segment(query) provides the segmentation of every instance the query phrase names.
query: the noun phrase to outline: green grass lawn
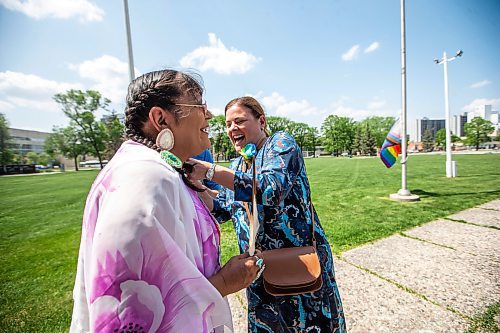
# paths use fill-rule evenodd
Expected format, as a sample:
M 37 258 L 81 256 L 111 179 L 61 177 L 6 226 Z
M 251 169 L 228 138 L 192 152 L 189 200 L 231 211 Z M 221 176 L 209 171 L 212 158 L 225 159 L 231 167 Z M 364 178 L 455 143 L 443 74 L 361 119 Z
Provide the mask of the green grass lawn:
M 72 293 L 80 235 L 82 214 L 86 196 L 97 171 L 83 171 L 60 174 L 0 178 L 0 282 L 0 332 L 66 332 L 69 326 L 72 307 Z M 420 195 L 422 201 L 415 203 L 402 203 L 389 200 L 389 194 L 397 192 L 401 184 L 401 176 L 399 166 L 387 170 L 378 158 L 331 158 L 309 159 L 306 162 L 313 193 L 313 201 L 334 250 L 338 253 L 359 245 L 382 238 L 418 225 L 500 197 L 500 154 L 456 155 L 459 177 L 454 179 L 445 178 L 445 156 L 410 156 L 408 170 L 408 186 L 412 193 Z M 231 223 L 224 223 L 223 228 L 223 262 L 238 251 Z

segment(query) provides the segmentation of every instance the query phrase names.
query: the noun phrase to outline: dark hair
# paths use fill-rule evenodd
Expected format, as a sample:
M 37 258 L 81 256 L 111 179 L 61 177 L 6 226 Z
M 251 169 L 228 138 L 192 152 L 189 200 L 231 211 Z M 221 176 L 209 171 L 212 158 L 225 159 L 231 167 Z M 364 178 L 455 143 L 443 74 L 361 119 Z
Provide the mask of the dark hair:
M 156 145 L 155 138 L 151 138 L 146 135 L 143 130 L 144 125 L 148 120 L 150 109 L 156 106 L 161 108 L 171 113 L 176 121 L 188 115 L 180 108 L 174 105 L 180 97 L 186 94 L 192 94 L 193 97 L 203 94 L 203 85 L 201 77 L 194 73 L 186 73 L 174 70 L 167 69 L 147 73 L 140 76 L 135 79 L 129 84 L 125 110 L 125 129 L 126 137 L 159 152 L 162 150 Z M 187 186 L 197 191 L 202 191 L 192 184 L 187 178 L 184 169 L 175 168 L 182 176 L 183 180 Z
M 244 106 L 251 110 L 252 113 L 255 118 L 259 118 L 260 116 L 264 116 L 265 118 L 265 113 L 263 108 L 261 104 L 254 98 L 250 96 L 245 96 L 241 97 L 235 98 L 234 99 L 227 103 L 226 107 L 225 108 L 225 114 L 227 113 L 228 109 L 237 104 L 241 106 Z M 265 128 L 264 131 L 267 136 L 271 135 L 270 134 L 267 128 L 267 123 Z

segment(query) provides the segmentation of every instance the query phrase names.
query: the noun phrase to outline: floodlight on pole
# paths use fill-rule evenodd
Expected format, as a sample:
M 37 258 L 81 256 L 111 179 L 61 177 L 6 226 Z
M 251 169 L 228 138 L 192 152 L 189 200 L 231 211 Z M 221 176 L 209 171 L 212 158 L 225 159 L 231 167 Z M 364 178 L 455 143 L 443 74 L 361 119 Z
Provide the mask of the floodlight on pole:
M 131 81 L 135 78 L 135 74 L 133 56 L 132 46 L 131 35 L 130 23 L 128 7 L 128 0 L 124 0 L 124 4 L 125 22 L 126 26 L 127 44 L 128 51 L 129 65 L 129 73 L 130 81 Z
M 456 162 L 452 161 L 451 140 L 450 112 L 449 104 L 448 81 L 448 62 L 452 61 L 463 55 L 463 50 L 458 50 L 456 55 L 450 58 L 447 58 L 447 54 L 445 51 L 443 54 L 443 58 L 439 60 L 440 59 L 434 59 L 435 64 L 444 64 L 444 80 L 445 102 L 445 120 L 446 142 L 446 177 L 451 178 L 456 177 Z

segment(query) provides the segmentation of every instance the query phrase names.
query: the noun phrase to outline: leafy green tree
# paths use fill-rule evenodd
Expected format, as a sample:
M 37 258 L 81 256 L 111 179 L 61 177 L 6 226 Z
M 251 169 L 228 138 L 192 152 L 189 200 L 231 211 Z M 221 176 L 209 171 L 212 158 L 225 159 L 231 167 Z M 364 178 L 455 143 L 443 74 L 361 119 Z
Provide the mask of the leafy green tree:
M 304 146 L 305 146 L 307 142 L 307 138 L 309 131 L 309 127 L 307 124 L 290 121 L 289 125 L 288 126 L 288 131 L 294 138 L 302 151 L 304 150 Z
M 355 133 L 352 147 L 352 151 L 355 155 L 357 153 L 361 154 L 362 148 L 361 150 L 362 134 L 361 124 L 357 123 L 355 127 Z
M 216 161 L 218 162 L 220 155 L 224 156 L 224 159 L 228 160 L 230 156 L 236 154 L 235 150 L 227 134 L 226 130 L 225 115 L 219 115 L 215 116 L 209 120 L 212 144 Z
M 281 131 L 290 132 L 291 126 L 292 121 L 286 118 L 277 116 L 268 116 L 270 117 L 266 117 L 267 126 L 270 132 L 270 134 L 274 134 L 276 132 Z
M 44 152 L 38 154 L 38 164 L 43 165 L 48 165 L 49 163 L 50 158 L 48 154 Z
M 384 141 L 392 126 L 395 122 L 395 117 L 389 117 L 371 116 L 359 122 L 363 126 L 368 125 L 370 129 L 372 134 L 375 138 L 375 142 L 376 147 L 381 147 Z
M 13 154 L 12 157 L 11 162 L 15 164 L 22 164 L 23 162 L 23 156 L 22 156 L 18 154 Z
M 75 170 L 78 171 L 78 158 L 79 156 L 87 153 L 89 149 L 85 144 L 80 141 L 78 133 L 76 128 L 70 125 L 70 126 L 63 128 L 59 128 L 55 127 L 53 131 L 45 141 L 45 150 L 47 154 L 55 159 L 58 155 L 62 155 L 69 159 L 73 159 L 75 164 Z
M 350 118 L 346 117 L 342 117 L 335 115 L 329 115 L 325 120 L 322 125 L 322 131 L 324 134 L 324 141 L 325 147 L 327 151 L 336 153 L 337 155 L 342 152 L 347 151 L 351 152 L 352 146 L 354 140 L 355 122 Z
M 428 129 L 426 129 L 423 134 L 422 139 L 423 149 L 425 152 L 432 151 L 432 150 L 434 146 L 434 140 L 432 134 L 432 132 Z
M 124 125 L 119 118 L 116 112 L 112 110 L 111 114 L 103 118 L 103 122 L 106 130 L 106 146 L 105 153 L 106 159 L 110 160 L 114 155 L 124 141 Z
M 371 130 L 369 123 L 365 123 L 364 126 L 362 133 L 360 145 L 361 153 L 364 155 L 370 155 L 370 156 L 374 154 L 376 150 L 375 145 L 376 147 L 376 139 Z
M 10 138 L 9 129 L 8 130 L 9 125 L 7 120 L 4 114 L 0 113 L 0 164 L 5 165 L 11 163 L 13 158 L 13 153 L 9 146 L 9 142 Z
M 436 132 L 435 141 L 435 145 L 439 147 L 444 147 L 446 144 L 446 129 L 444 128 Z M 455 143 L 461 140 L 460 139 L 457 135 L 451 134 L 451 143 Z
M 490 121 L 483 119 L 479 117 L 474 117 L 471 122 L 465 124 L 464 129 L 466 137 L 466 143 L 469 145 L 475 146 L 477 151 L 481 143 L 487 142 L 492 139 L 488 136 L 494 131 L 494 127 Z
M 47 138 L 45 140 L 44 146 L 44 150 L 52 159 L 56 159 L 58 154 L 61 154 L 62 149 L 60 148 L 61 146 L 61 138 L 60 131 L 61 129 L 54 127 L 51 134 L 49 134 Z
M 32 151 L 31 151 L 26 154 L 26 155 L 29 164 L 39 164 L 39 157 L 37 153 Z
M 91 148 L 90 153 L 98 158 L 102 170 L 103 167 L 103 156 L 105 152 L 107 135 L 105 125 L 101 122 L 96 121 L 95 114 L 99 109 L 107 110 L 110 100 L 102 96 L 98 91 L 88 90 L 84 92 L 80 90 L 75 90 L 71 89 L 65 93 L 55 95 L 54 100 L 59 103 L 64 113 L 70 120 L 70 124 L 76 131 L 78 141 Z
M 306 137 L 306 139 L 307 149 L 313 151 L 313 158 L 316 157 L 316 147 L 320 144 L 319 141 L 319 135 L 318 130 L 317 128 L 312 126 L 308 126 Z

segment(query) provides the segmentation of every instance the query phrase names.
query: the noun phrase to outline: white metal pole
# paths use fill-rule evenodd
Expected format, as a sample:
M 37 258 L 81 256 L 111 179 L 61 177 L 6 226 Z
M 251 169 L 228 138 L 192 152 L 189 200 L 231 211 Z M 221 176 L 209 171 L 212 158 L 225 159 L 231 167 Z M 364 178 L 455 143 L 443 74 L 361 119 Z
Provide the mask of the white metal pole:
M 397 193 L 389 195 L 392 200 L 405 201 L 411 202 L 412 201 L 419 201 L 419 196 L 411 194 L 407 187 L 407 143 L 406 139 L 407 135 L 406 120 L 407 107 L 406 90 L 406 47 L 405 24 L 405 0 L 401 0 L 401 51 L 401 56 L 402 68 L 401 72 L 402 82 L 402 104 L 400 121 L 401 123 L 401 150 L 402 183 L 401 188 Z
M 449 99 L 448 92 L 448 60 L 446 52 L 443 53 L 444 77 L 445 101 L 445 119 L 446 141 L 446 177 L 450 178 L 453 177 L 452 170 L 452 163 L 451 142 L 450 119 Z
M 405 1 L 401 0 L 401 58 L 402 68 L 401 73 L 402 79 L 402 83 L 401 87 L 402 91 L 401 127 L 402 125 L 401 134 L 401 148 L 402 152 L 401 161 L 401 173 L 402 181 L 401 188 L 398 192 L 398 194 L 403 195 L 410 195 L 410 192 L 407 188 L 407 142 L 406 138 L 407 126 L 406 113 L 407 115 L 406 84 L 406 49 L 405 26 Z
M 135 78 L 135 74 L 133 56 L 132 46 L 131 35 L 130 23 L 128 7 L 128 0 L 124 0 L 125 21 L 126 25 L 127 43 L 128 50 L 129 66 L 129 73 L 130 81 L 131 81 Z

